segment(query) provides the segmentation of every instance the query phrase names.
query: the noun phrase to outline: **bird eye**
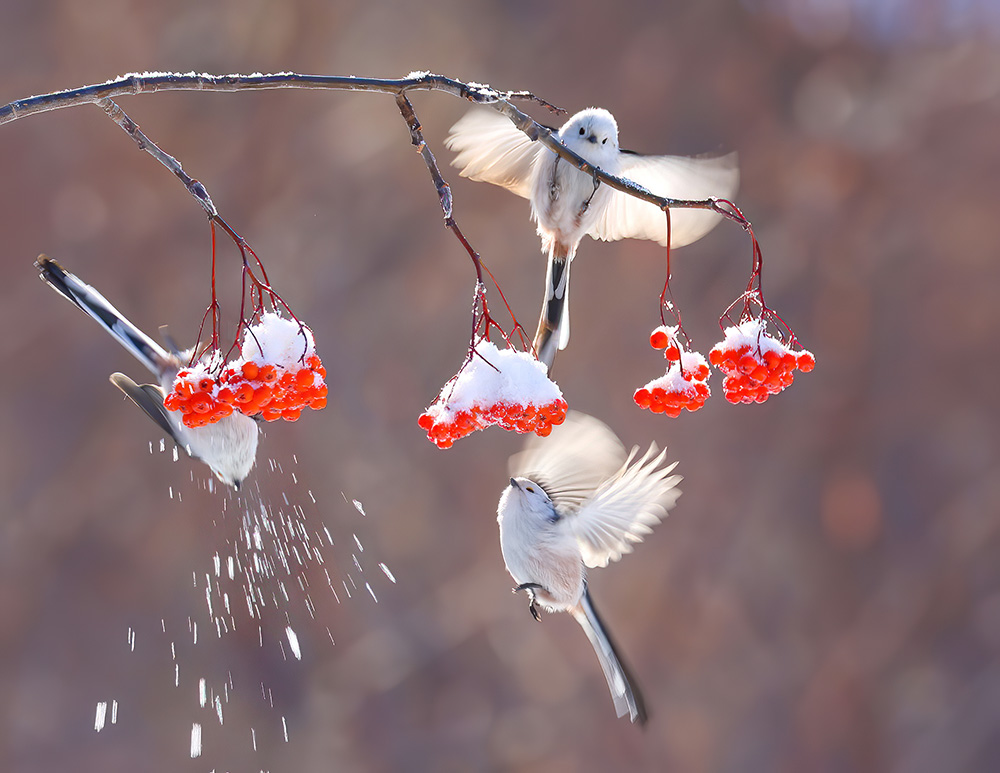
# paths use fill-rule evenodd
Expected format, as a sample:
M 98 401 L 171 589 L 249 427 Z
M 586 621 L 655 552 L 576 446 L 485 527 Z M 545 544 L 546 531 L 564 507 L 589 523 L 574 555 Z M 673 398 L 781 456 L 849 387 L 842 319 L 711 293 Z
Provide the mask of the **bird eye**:
M 607 140 L 607 138 L 605 138 L 602 140 L 602 144 L 606 144 Z
M 534 493 L 535 489 L 532 487 L 529 486 L 525 489 L 529 492 Z
M 579 133 L 581 136 L 585 134 L 585 130 L 582 126 L 581 128 L 580 126 Z

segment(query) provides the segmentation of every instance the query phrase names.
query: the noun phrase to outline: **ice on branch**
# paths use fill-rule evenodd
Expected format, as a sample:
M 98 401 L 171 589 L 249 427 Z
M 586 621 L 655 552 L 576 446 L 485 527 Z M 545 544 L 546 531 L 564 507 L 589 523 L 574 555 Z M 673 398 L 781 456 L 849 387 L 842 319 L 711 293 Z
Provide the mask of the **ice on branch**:
M 326 406 L 328 389 L 325 381 L 326 371 L 316 353 L 312 331 L 300 323 L 270 312 L 262 315 L 258 323 L 245 327 L 240 357 L 223 365 L 221 355 L 216 352 L 177 374 L 173 389 L 163 402 L 167 409 L 182 412 L 185 426 L 196 427 L 214 423 L 238 410 L 248 416 L 260 415 L 265 420 L 297 420 L 305 407 L 320 409 Z
M 725 338 L 711 350 L 709 359 L 713 365 L 726 374 L 723 385 L 726 398 L 731 403 L 749 403 L 766 401 L 770 395 L 779 393 L 793 383 L 795 369 L 808 373 L 815 365 L 815 359 L 811 352 L 803 349 L 796 352 L 787 345 L 769 334 L 760 318 L 754 318 L 724 329 Z
M 530 354 L 510 349 L 499 350 L 494 344 L 484 339 L 476 345 L 475 353 L 457 374 L 444 386 L 435 402 L 420 416 L 417 424 L 427 432 L 428 438 L 440 448 L 449 448 L 455 441 L 475 431 L 493 425 L 521 433 L 533 432 L 540 436 L 547 436 L 553 427 L 564 422 L 567 405 L 558 386 L 548 378 L 545 366 Z

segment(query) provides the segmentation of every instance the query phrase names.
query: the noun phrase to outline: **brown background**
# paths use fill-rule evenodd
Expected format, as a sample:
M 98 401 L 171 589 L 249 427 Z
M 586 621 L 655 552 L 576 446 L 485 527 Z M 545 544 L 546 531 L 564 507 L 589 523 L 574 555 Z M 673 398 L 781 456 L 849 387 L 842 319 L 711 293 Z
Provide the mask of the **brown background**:
M 441 224 L 435 195 L 390 97 L 328 92 L 150 95 L 120 100 L 135 120 L 206 185 L 226 218 L 256 246 L 278 288 L 316 332 L 332 395 L 326 411 L 267 427 L 252 489 L 278 509 L 284 492 L 337 541 L 324 552 L 332 579 L 372 585 L 337 604 L 316 567 L 308 574 L 320 614 L 314 623 L 297 603 L 219 638 L 207 623 L 203 575 L 238 536 L 237 501 L 205 490 L 206 468 L 148 451 L 159 435 L 106 381 L 114 369 L 142 375 L 126 353 L 36 279 L 30 262 L 42 250 L 65 262 L 148 330 L 167 322 L 181 341 L 191 340 L 208 299 L 209 232 L 188 194 L 93 106 L 34 116 L 0 128 L 0 339 L 3 439 L 0 449 L 0 762 L 4 771 L 639 770 L 720 771 L 991 770 L 1000 752 L 1000 504 L 997 339 L 1000 50 L 991 3 L 835 3 L 728 2 L 387 4 L 380 2 L 12 2 L 0 5 L 0 102 L 104 80 L 130 70 L 295 71 L 399 77 L 416 68 L 535 92 L 573 111 L 596 103 L 616 113 L 624 146 L 648 152 L 740 151 L 744 178 L 737 198 L 764 245 L 766 297 L 817 355 L 818 368 L 762 407 L 731 407 L 717 394 L 700 413 L 671 420 L 637 410 L 629 395 L 662 367 L 646 340 L 655 323 L 664 252 L 651 243 L 583 243 L 574 277 L 574 338 L 554 372 L 571 405 L 607 420 L 629 444 L 666 443 L 685 477 L 679 507 L 630 558 L 593 577 L 592 590 L 643 686 L 653 715 L 645 733 L 616 718 L 588 643 L 567 617 L 532 623 L 502 567 L 493 512 L 518 438 L 487 430 L 443 453 L 426 441 L 415 420 L 462 359 L 473 278 L 470 262 Z M 519 317 L 533 327 L 544 268 L 524 201 L 450 172 L 459 222 L 492 267 Z M 750 264 L 746 238 L 734 224 L 676 254 L 674 294 L 701 349 L 716 341 L 715 318 L 742 287 Z M 442 140 L 465 106 L 444 94 L 413 95 L 431 147 L 447 162 Z M 229 678 L 224 726 L 197 702 L 200 677 L 216 690 Z M 284 661 L 277 645 L 289 621 L 300 636 L 303 660 Z M 96 703 L 117 700 L 118 724 L 93 732 Z M 191 723 L 204 725 L 204 756 L 189 759 Z M 235 277 L 235 252 L 223 249 L 222 273 Z M 202 626 L 193 645 L 188 617 Z

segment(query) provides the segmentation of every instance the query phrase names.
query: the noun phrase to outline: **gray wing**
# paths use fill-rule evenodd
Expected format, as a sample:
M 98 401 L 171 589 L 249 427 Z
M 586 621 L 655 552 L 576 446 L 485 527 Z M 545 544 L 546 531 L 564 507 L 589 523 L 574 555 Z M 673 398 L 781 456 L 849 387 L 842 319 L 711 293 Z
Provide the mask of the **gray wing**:
M 544 488 L 560 514 L 574 513 L 588 500 L 607 479 L 620 469 L 626 458 L 625 448 L 612 430 L 594 417 L 571 410 L 562 425 L 556 426 L 547 438 L 534 437 L 526 443 L 525 450 L 511 457 L 509 467 L 512 477 L 523 476 L 535 481 Z
M 171 422 L 168 417 L 167 411 L 163 404 L 163 391 L 159 386 L 148 384 L 140 385 L 121 373 L 115 372 L 110 377 L 110 381 L 115 385 L 182 448 L 186 449 L 186 444 L 177 435 L 177 429 Z
M 693 158 L 677 156 L 648 156 L 622 152 L 620 174 L 659 196 L 678 199 L 703 200 L 710 197 L 731 198 L 737 189 L 739 178 L 736 153 L 714 158 Z M 594 238 L 610 241 L 627 238 L 650 239 L 666 246 L 666 215 L 654 205 L 616 190 L 612 194 L 589 234 Z M 671 247 L 678 247 L 694 242 L 710 231 L 722 218 L 717 214 L 706 210 L 692 209 L 671 209 Z
M 680 493 L 677 485 L 682 477 L 670 474 L 677 462 L 661 467 L 666 451 L 658 452 L 654 443 L 641 458 L 636 461 L 637 447 L 633 449 L 625 463 L 616 474 L 604 481 L 595 493 L 567 520 L 580 545 L 583 561 L 587 567 L 602 567 L 632 551 L 634 543 L 640 542 L 672 507 Z
M 540 144 L 531 140 L 506 117 L 492 109 L 480 108 L 469 112 L 454 125 L 444 144 L 457 154 L 452 163 L 464 177 L 501 186 L 525 198 L 530 198 L 532 173 L 536 158 L 545 149 Z

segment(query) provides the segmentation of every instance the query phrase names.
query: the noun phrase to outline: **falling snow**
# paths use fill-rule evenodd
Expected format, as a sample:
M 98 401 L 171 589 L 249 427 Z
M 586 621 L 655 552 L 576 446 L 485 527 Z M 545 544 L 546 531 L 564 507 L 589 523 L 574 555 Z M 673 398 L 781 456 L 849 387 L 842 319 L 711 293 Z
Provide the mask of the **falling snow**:
M 202 750 L 202 726 L 198 723 L 193 723 L 191 732 L 190 755 L 192 759 L 201 756 Z
M 297 660 L 301 660 L 301 652 L 297 635 L 291 626 L 286 626 L 285 632 L 288 640 L 288 642 L 293 654 Z
M 205 552 L 203 567 L 191 569 L 190 585 L 199 600 L 196 610 L 182 618 L 186 633 L 167 617 L 157 616 L 155 630 L 172 667 L 174 687 L 191 696 L 191 711 L 206 713 L 191 719 L 190 757 L 200 757 L 216 722 L 204 720 L 210 711 L 222 728 L 225 719 L 246 714 L 227 710 L 234 685 L 232 668 L 221 681 L 208 674 L 193 674 L 185 658 L 193 647 L 200 650 L 251 624 L 258 647 L 279 651 L 291 668 L 320 643 L 326 648 L 337 644 L 329 623 L 332 606 L 342 604 L 342 597 L 361 599 L 361 587 L 378 604 L 379 582 L 397 583 L 386 564 L 372 561 L 381 571 L 369 577 L 363 558 L 376 552 L 363 543 L 364 531 L 347 529 L 344 514 L 353 511 L 367 517 L 362 501 L 343 495 L 345 505 L 329 512 L 292 472 L 282 472 L 282 464 L 272 459 L 239 494 L 219 486 L 220 513 L 210 521 L 226 542 Z M 96 702 L 93 725 L 98 733 L 117 721 L 117 701 Z M 272 495 L 262 493 L 260 479 L 267 475 L 282 476 L 285 488 Z M 127 628 L 126 644 L 130 652 L 147 643 L 145 628 L 140 638 L 134 627 Z M 272 710 L 281 704 L 269 685 L 260 681 L 260 696 Z M 191 473 L 191 491 L 215 491 L 211 481 Z M 275 713 L 275 724 L 280 719 L 282 739 L 289 741 L 288 719 Z M 258 725 L 245 737 L 255 752 L 259 748 Z M 169 498 L 181 503 L 183 490 L 176 485 L 168 488 Z M 339 546 L 352 546 L 352 553 Z

